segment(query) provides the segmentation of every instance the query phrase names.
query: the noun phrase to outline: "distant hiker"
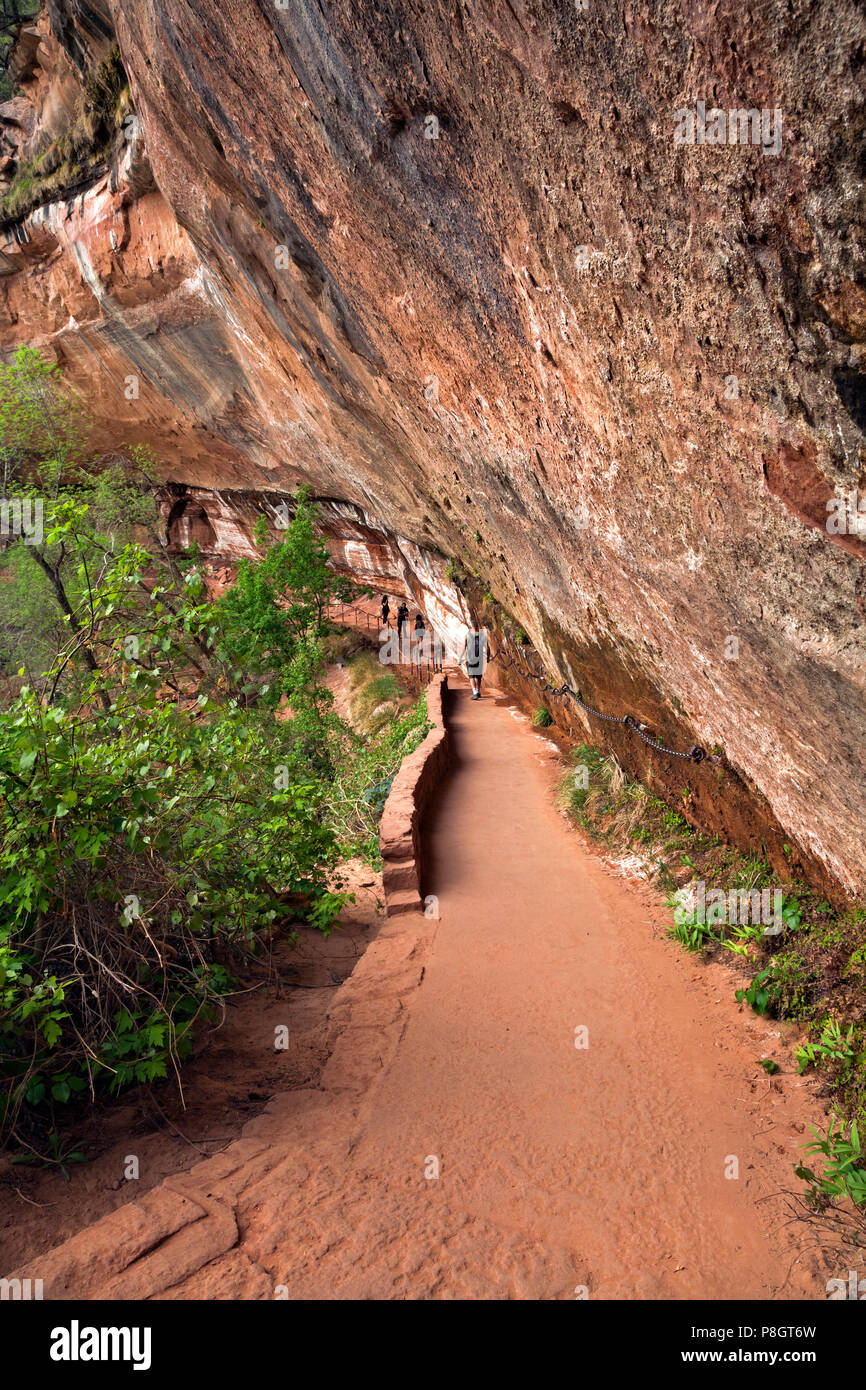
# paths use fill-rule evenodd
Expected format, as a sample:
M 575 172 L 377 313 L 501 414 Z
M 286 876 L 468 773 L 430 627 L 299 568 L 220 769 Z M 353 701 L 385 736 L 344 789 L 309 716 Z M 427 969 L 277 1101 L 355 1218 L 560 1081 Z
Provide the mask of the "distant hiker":
M 408 622 L 409 614 L 409 610 L 404 600 L 398 607 L 396 616 L 398 633 L 402 639 L 404 625 Z
M 423 659 L 426 653 L 425 644 L 427 632 L 423 616 L 420 612 L 416 615 L 411 641 L 412 641 L 412 647 L 413 659 L 420 663 Z
M 472 690 L 472 699 L 476 700 L 480 698 L 482 679 L 486 662 L 486 634 L 480 630 L 477 621 L 472 618 L 460 660 L 460 664 L 465 666 Z
M 389 618 L 390 610 L 389 600 L 386 594 L 382 597 L 381 606 L 381 617 L 383 626 L 387 626 Z

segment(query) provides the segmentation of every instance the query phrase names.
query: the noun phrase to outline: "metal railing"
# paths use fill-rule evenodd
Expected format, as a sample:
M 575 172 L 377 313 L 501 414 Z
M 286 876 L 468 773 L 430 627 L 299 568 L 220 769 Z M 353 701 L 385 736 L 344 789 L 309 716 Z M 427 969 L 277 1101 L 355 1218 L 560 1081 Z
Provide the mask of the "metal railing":
M 408 624 L 404 623 L 402 632 L 394 631 L 397 641 L 397 662 L 406 674 L 410 683 L 419 690 L 443 669 L 440 652 L 441 645 L 432 630 L 422 629 L 420 638 L 410 633 L 407 641 L 405 631 Z M 383 623 L 380 614 L 368 610 L 357 604 L 340 602 L 328 605 L 324 613 L 332 621 L 342 626 L 352 626 L 380 634 L 392 627 L 390 621 Z
M 603 713 L 584 701 L 580 693 L 565 682 L 558 687 L 551 685 L 544 675 L 504 655 L 504 647 L 500 647 L 489 660 L 498 662 L 506 669 L 514 669 L 524 679 L 531 681 L 541 694 L 551 694 L 558 698 L 569 697 L 592 717 L 604 722 L 624 726 L 655 751 L 678 759 L 700 763 L 707 756 L 704 748 L 696 744 L 687 752 L 670 748 L 648 734 L 642 724 L 631 715 L 615 716 Z M 437 655 L 438 644 L 434 639 L 432 655 L 427 643 L 420 644 L 428 650 L 418 653 L 418 645 L 411 640 L 406 644 L 398 633 L 398 654 L 401 667 L 408 668 L 410 681 L 419 688 L 442 670 L 442 661 Z M 327 615 L 334 621 L 346 626 L 345 616 L 347 611 L 354 617 L 351 625 L 382 633 L 391 623 L 383 623 L 379 614 L 368 612 L 359 605 L 341 603 L 328 606 Z M 332 610 L 340 609 L 338 617 Z

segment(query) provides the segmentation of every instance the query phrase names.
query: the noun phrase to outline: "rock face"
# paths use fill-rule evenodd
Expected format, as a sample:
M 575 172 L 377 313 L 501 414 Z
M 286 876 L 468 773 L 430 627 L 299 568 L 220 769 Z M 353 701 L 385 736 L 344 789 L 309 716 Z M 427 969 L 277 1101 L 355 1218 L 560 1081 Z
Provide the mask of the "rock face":
M 866 814 L 863 803 L 866 582 L 857 501 L 866 512 L 862 68 L 866 18 L 856 0 L 768 0 L 755 16 L 741 6 L 568 0 L 294 1 L 286 7 L 243 0 L 113 0 L 110 10 L 154 178 L 150 183 L 139 147 L 101 183 L 6 230 L 0 347 L 26 341 L 54 352 L 89 396 L 103 445 L 150 442 L 169 482 L 218 494 L 280 495 L 302 479 L 446 590 L 442 557 L 459 557 L 530 637 L 553 680 L 568 679 L 603 710 L 631 713 L 676 747 L 718 746 L 717 764 L 665 763 L 644 746 L 572 714 L 578 731 L 614 748 L 627 766 L 686 802 L 693 817 L 789 860 L 836 892 L 866 893 Z M 108 9 L 79 0 L 50 0 L 51 32 L 80 74 L 105 45 Z

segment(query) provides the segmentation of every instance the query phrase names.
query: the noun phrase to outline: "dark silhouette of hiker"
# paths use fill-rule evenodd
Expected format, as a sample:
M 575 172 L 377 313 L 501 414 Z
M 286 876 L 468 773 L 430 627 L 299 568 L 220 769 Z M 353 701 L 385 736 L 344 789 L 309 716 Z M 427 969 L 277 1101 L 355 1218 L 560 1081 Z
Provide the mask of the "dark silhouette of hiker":
M 472 618 L 460 659 L 460 664 L 465 666 L 472 690 L 472 700 L 480 699 L 481 689 L 481 683 L 486 663 L 486 634 L 480 630 L 477 621 Z
M 409 610 L 404 600 L 398 607 L 396 617 L 398 634 L 401 640 L 402 640 L 404 626 L 407 622 L 409 617 Z
M 383 626 L 387 626 L 389 618 L 390 610 L 389 600 L 386 594 L 382 597 L 381 606 L 381 617 Z
M 426 626 L 422 614 L 419 612 L 416 616 L 411 639 L 412 643 L 413 659 L 419 663 L 423 660 L 425 653 L 425 642 L 427 634 Z

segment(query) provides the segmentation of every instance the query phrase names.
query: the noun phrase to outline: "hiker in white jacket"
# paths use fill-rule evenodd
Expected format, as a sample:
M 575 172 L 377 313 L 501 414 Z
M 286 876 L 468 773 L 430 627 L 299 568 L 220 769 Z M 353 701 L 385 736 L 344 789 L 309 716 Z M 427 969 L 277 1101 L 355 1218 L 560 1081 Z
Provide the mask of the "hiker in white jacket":
M 486 632 L 479 628 L 477 621 L 473 618 L 470 623 L 460 660 L 460 665 L 465 667 L 472 690 L 472 700 L 480 699 L 482 678 L 486 664 L 486 653 L 487 641 Z

